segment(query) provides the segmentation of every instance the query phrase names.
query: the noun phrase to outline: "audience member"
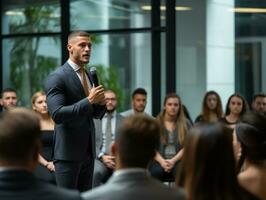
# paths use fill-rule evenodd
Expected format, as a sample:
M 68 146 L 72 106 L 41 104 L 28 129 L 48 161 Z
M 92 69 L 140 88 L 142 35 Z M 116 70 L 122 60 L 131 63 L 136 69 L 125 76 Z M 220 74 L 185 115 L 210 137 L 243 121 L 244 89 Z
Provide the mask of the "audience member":
M 200 122 L 216 122 L 220 120 L 223 116 L 223 111 L 221 99 L 218 93 L 214 91 L 208 91 L 205 95 L 203 99 L 202 106 L 202 110 L 200 115 L 196 117 L 195 122 L 195 123 Z
M 251 112 L 242 116 L 240 122 L 236 126 L 235 132 L 237 137 L 237 141 L 240 143 L 240 156 L 238 164 L 238 171 L 242 170 L 238 176 L 239 183 L 247 190 L 257 196 L 262 200 L 266 200 L 266 192 L 265 188 L 266 182 L 266 120 L 265 116 L 260 113 L 251 113 Z
M 95 124 L 96 140 L 96 152 L 97 158 L 95 159 L 95 163 L 93 179 L 93 187 L 99 186 L 101 184 L 107 181 L 107 180 L 112 174 L 115 167 L 115 156 L 111 155 L 109 149 L 111 143 L 113 142 L 119 127 L 122 122 L 124 117 L 117 112 L 116 113 L 117 103 L 117 98 L 115 93 L 111 90 L 105 90 L 105 97 L 107 110 L 102 120 L 94 120 Z
M 83 193 L 82 195 L 85 200 L 99 199 L 118 200 L 122 199 L 133 200 L 140 199 L 138 200 L 147 199 L 160 200 L 164 199 L 173 200 L 177 200 L 184 199 L 181 191 L 170 188 L 149 176 L 147 169 L 148 163 L 152 160 L 155 155 L 155 152 L 159 144 L 159 126 L 155 119 L 142 115 L 135 115 L 125 119 L 111 148 L 112 153 L 115 155 L 116 163 L 116 169 L 117 169 L 105 185 L 100 186 L 88 192 Z
M 31 102 L 32 108 L 35 112 L 39 114 L 40 118 L 40 123 L 42 134 L 42 150 L 40 155 L 39 156 L 39 163 L 40 163 L 37 167 L 36 172 L 35 174 L 41 179 L 49 182 L 55 184 L 55 178 L 54 174 L 55 168 L 52 159 L 53 140 L 54 132 L 54 123 L 49 114 L 48 111 L 46 100 L 46 96 L 44 92 L 40 91 L 35 93 L 32 97 Z
M 235 164 L 232 142 L 232 129 L 220 123 L 198 123 L 189 132 L 186 139 L 184 147 L 183 167 L 184 177 L 184 188 L 187 200 L 234 200 L 253 199 L 257 199 L 239 186 L 236 175 Z
M 0 103 L 2 107 L 3 111 L 6 111 L 17 106 L 17 95 L 16 90 L 15 90 L 11 88 L 7 88 L 3 89 L 3 90 L 1 94 L 1 98 Z
M 127 117 L 134 114 L 143 114 L 147 115 L 149 114 L 145 113 L 145 109 L 147 101 L 147 93 L 145 89 L 141 88 L 138 88 L 134 90 L 132 94 L 132 100 L 131 105 L 132 103 L 132 109 L 125 111 L 121 113 L 122 116 Z
M 0 199 L 7 200 L 13 200 L 17 199 L 26 200 L 32 199 L 45 200 L 66 200 L 68 199 L 75 200 L 81 199 L 79 193 L 76 191 L 65 190 L 39 180 L 32 173 L 35 169 L 38 163 L 38 157 L 41 144 L 41 134 L 39 117 L 32 111 L 21 108 L 15 108 L 3 114 L 0 120 Z
M 252 108 L 254 111 L 263 113 L 265 116 L 266 112 L 266 94 L 260 93 L 256 94 L 255 94 L 253 98 L 252 107 Z
M 244 97 L 238 94 L 232 94 L 229 98 L 227 103 L 226 106 L 225 117 L 221 119 L 221 123 L 222 122 L 229 126 L 229 127 L 234 128 L 236 124 L 240 118 L 249 108 L 247 103 Z
M 190 126 L 190 122 L 186 118 L 183 111 L 182 103 L 180 98 L 177 94 L 173 93 L 169 93 L 164 100 L 164 106 L 162 112 L 157 116 L 160 126 L 160 131 L 161 139 L 159 151 L 156 152 L 155 160 L 150 164 L 149 168 L 151 175 L 157 178 L 162 181 L 174 179 L 176 171 L 177 164 L 181 159 L 183 155 L 183 146 L 186 134 Z

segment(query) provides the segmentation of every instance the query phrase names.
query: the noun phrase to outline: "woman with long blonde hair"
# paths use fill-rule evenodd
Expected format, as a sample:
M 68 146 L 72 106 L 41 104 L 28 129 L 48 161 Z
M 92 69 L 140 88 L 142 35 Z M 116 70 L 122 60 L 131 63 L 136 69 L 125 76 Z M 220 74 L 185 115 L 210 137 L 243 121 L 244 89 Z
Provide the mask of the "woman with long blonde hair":
M 157 117 L 160 124 L 161 130 L 161 142 L 159 150 L 156 154 L 154 162 L 150 165 L 150 169 L 151 175 L 163 181 L 166 179 L 170 179 L 175 177 L 175 173 L 177 164 L 181 159 L 183 155 L 183 146 L 187 132 L 190 126 L 191 126 L 189 122 L 186 118 L 183 111 L 182 103 L 180 98 L 177 94 L 173 93 L 169 93 L 164 100 L 164 105 L 163 109 Z
M 37 167 L 36 174 L 40 179 L 50 182 L 55 183 L 54 173 L 55 169 L 52 159 L 53 138 L 54 132 L 54 123 L 49 114 L 48 111 L 46 100 L 46 95 L 44 92 L 40 91 L 34 94 L 31 99 L 32 109 L 39 114 L 40 118 L 40 124 L 42 133 L 43 131 L 42 140 L 42 151 L 39 155 L 39 161 L 40 165 Z

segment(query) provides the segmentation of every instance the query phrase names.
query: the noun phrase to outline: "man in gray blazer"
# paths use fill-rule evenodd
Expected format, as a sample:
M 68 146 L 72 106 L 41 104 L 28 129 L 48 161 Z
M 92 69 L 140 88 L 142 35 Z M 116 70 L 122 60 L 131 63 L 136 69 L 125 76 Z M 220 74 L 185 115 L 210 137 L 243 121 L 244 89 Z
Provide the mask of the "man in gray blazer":
M 56 187 L 56 186 L 44 182 L 36 178 L 33 173 L 38 163 L 38 157 L 41 145 L 41 136 L 39 116 L 35 113 L 33 111 L 22 108 L 14 108 L 3 114 L 0 119 L 0 200 L 17 200 L 15 199 L 25 200 L 35 199 L 42 200 L 81 200 L 80 194 L 76 191 L 72 191 Z
M 95 125 L 96 141 L 96 156 L 94 169 L 93 180 L 93 187 L 97 187 L 103 183 L 105 183 L 112 174 L 115 167 L 115 158 L 111 155 L 109 150 L 111 142 L 113 142 L 119 127 L 121 124 L 124 118 L 123 116 L 116 112 L 117 104 L 117 98 L 115 92 L 111 90 L 105 90 L 106 109 L 106 113 L 102 119 L 103 120 L 95 119 L 94 121 Z
M 148 163 L 152 160 L 159 145 L 160 135 L 160 129 L 158 124 L 155 119 L 142 115 L 133 115 L 125 119 L 119 131 L 114 143 L 111 146 L 111 152 L 115 155 L 116 165 L 116 170 L 107 183 L 90 191 L 82 193 L 82 197 L 86 200 L 100 199 L 103 200 L 120 200 L 124 199 L 129 200 L 139 200 L 146 199 L 159 200 L 163 199 L 174 200 L 183 200 L 184 198 L 182 191 L 170 188 L 161 183 L 150 176 L 147 170 Z

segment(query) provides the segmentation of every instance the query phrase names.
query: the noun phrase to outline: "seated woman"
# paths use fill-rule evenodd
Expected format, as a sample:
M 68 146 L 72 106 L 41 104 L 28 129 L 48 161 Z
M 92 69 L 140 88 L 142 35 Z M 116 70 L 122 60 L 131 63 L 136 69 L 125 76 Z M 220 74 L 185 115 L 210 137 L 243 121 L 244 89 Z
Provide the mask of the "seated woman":
M 184 175 L 183 185 L 186 197 L 187 200 L 235 200 L 258 199 L 250 194 L 239 186 L 236 175 L 235 164 L 232 141 L 232 129 L 221 123 L 198 123 L 188 133 L 184 146 L 184 153 L 182 163 L 182 167 Z M 177 179 L 178 187 L 180 182 Z
M 223 116 L 222 102 L 218 93 L 214 91 L 208 91 L 205 95 L 202 104 L 202 110 L 200 115 L 196 117 L 195 122 L 195 123 L 200 122 L 216 122 L 220 120 Z
M 241 116 L 249 110 L 249 108 L 247 102 L 244 97 L 238 94 L 232 94 L 229 98 L 226 105 L 225 117 L 221 119 L 221 122 L 225 123 L 227 125 L 232 128 L 235 128 L 236 123 L 237 123 Z
M 174 93 L 169 93 L 165 98 L 164 103 L 164 107 L 160 114 L 157 116 L 161 129 L 161 139 L 160 150 L 156 153 L 155 160 L 150 166 L 149 169 L 152 176 L 162 181 L 174 180 L 176 169 L 177 164 L 182 157 L 183 153 L 183 145 L 185 138 L 187 132 L 190 126 L 189 122 L 184 115 L 182 103 L 180 97 Z
M 237 140 L 240 144 L 240 157 L 238 163 L 238 170 L 241 171 L 238 176 L 239 183 L 247 190 L 257 196 L 262 200 L 266 200 L 266 192 L 265 188 L 266 184 L 266 118 L 262 114 L 256 113 L 247 113 L 241 118 L 240 123 L 236 124 L 236 129 L 235 131 Z
M 40 155 L 39 156 L 39 161 L 40 165 L 38 167 L 37 165 L 36 173 L 35 173 L 37 177 L 45 181 L 55 184 L 55 177 L 53 173 L 55 170 L 54 163 L 53 165 L 52 158 L 53 139 L 54 131 L 54 123 L 50 116 L 49 115 L 47 106 L 46 101 L 46 97 L 45 93 L 40 91 L 41 92 L 36 92 L 32 97 L 32 109 L 40 115 L 40 122 L 42 133 L 43 131 L 42 138 L 42 151 Z

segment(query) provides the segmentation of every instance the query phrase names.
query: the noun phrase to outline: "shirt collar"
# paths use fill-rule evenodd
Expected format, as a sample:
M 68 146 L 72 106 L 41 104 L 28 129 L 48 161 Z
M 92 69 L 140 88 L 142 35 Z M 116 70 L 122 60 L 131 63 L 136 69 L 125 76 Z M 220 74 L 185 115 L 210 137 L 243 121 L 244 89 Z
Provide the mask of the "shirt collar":
M 148 170 L 144 168 L 123 168 L 125 169 L 120 169 L 115 171 L 113 175 L 116 176 L 124 174 L 134 173 L 139 172 L 140 174 L 140 172 L 144 173 L 149 174 Z
M 111 114 L 113 118 L 116 114 L 117 113 L 116 110 L 115 111 L 111 113 Z M 104 116 L 104 118 L 107 118 L 108 113 L 106 112 Z
M 78 72 L 80 68 L 80 66 L 75 63 L 70 59 L 67 60 L 69 61 L 67 61 L 70 66 L 72 67 L 75 72 Z

